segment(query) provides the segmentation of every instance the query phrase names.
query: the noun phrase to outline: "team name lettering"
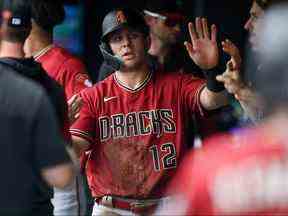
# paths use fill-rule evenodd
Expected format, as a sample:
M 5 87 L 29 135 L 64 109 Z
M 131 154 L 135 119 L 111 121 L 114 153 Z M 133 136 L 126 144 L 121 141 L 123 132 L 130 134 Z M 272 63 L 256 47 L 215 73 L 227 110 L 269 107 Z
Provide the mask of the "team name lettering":
M 172 110 L 166 109 L 158 109 L 160 110 L 155 110 L 135 112 L 130 113 L 126 114 L 119 113 L 111 116 L 103 116 L 99 118 L 99 122 L 100 136 L 101 141 L 105 141 L 112 138 L 115 139 L 126 137 L 138 136 L 142 136 L 150 134 L 154 134 L 160 136 L 166 133 L 176 133 L 176 125 L 173 114 Z

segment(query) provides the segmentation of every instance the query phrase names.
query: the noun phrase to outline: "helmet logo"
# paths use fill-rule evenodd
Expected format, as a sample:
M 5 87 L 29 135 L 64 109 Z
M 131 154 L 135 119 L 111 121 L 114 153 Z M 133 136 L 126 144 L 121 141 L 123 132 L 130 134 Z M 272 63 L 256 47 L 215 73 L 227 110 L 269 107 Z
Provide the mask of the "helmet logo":
M 127 22 L 127 20 L 123 12 L 124 11 L 117 11 L 116 14 L 116 19 L 118 24 L 123 24 L 121 23 Z

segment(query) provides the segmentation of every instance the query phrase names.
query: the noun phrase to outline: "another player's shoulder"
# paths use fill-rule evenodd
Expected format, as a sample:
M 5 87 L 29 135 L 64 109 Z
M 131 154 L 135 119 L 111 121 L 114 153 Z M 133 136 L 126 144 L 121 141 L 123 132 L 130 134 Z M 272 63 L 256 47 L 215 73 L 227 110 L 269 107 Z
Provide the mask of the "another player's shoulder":
M 85 68 L 85 67 L 82 61 L 76 56 L 71 53 L 66 49 L 62 47 L 58 46 L 55 46 L 51 49 L 50 54 L 51 55 L 53 55 L 56 60 L 60 63 L 60 62 L 67 67 L 71 68 L 72 69 Z
M 278 149 L 282 149 L 282 145 L 281 140 L 274 136 L 270 136 L 270 134 L 265 128 L 261 127 L 257 127 L 253 128 L 238 129 L 229 133 L 225 133 L 216 135 L 209 138 L 204 141 L 204 148 L 199 151 L 198 157 L 200 161 L 206 158 L 210 158 L 207 163 L 213 164 L 215 165 L 219 162 L 223 164 L 228 163 L 229 165 L 229 161 L 240 161 L 245 160 L 245 158 L 253 157 L 257 155 L 261 156 L 267 153 Z M 215 158 L 215 161 L 212 159 Z
M 65 48 L 56 46 L 55 49 L 55 51 L 63 61 L 63 63 L 64 63 L 72 68 L 74 67 L 76 69 L 80 68 L 84 68 L 84 65 L 82 61 L 77 57 L 71 53 L 66 49 Z

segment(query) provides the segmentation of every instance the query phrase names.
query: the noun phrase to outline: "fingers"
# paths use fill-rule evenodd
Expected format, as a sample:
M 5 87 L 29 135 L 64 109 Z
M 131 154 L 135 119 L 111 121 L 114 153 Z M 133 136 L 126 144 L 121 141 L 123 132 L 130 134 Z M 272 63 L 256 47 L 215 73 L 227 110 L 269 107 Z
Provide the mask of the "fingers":
M 192 44 L 186 41 L 184 42 L 184 46 L 185 46 L 188 53 L 190 57 L 192 57 L 195 51 L 194 52 L 194 48 Z
M 196 31 L 198 35 L 199 38 L 204 38 L 204 35 L 202 25 L 201 19 L 198 17 L 197 16 L 195 23 L 196 21 Z
M 240 52 L 239 51 L 237 47 L 228 39 L 225 39 L 225 41 L 222 41 L 221 45 L 222 44 L 223 51 L 224 51 L 231 56 L 233 56 L 238 55 L 236 54 Z
M 215 43 L 217 42 L 217 28 L 215 24 L 214 23 L 211 27 L 211 41 Z
M 229 71 L 233 71 L 234 68 L 233 63 L 231 60 L 227 62 L 226 66 L 228 70 Z
M 69 99 L 68 104 L 68 111 L 69 119 L 71 124 L 79 117 L 79 113 L 82 106 L 82 98 L 78 95 L 74 95 Z
M 75 95 L 74 95 L 69 99 L 67 103 L 68 103 L 68 106 L 72 105 L 74 103 L 78 96 L 76 93 Z
M 204 38 L 209 38 L 210 40 L 209 28 L 208 27 L 208 23 L 206 18 L 202 18 L 201 22 L 202 20 L 202 28 L 203 30 Z
M 237 46 L 229 40 L 227 38 L 226 40 L 221 42 L 223 51 L 230 55 L 232 60 L 233 66 L 235 70 L 239 70 L 241 66 L 242 59 L 240 55 L 240 52 Z
M 195 42 L 197 39 L 201 39 L 205 38 L 206 39 L 210 39 L 210 32 L 209 30 L 207 18 L 201 18 L 197 17 L 195 20 L 195 27 L 194 24 L 191 22 L 189 22 L 188 26 L 189 32 L 193 47 L 195 47 Z M 213 24 L 211 27 L 211 40 L 214 42 L 216 42 L 217 38 L 217 30 L 216 25 Z
M 219 75 L 221 76 L 217 76 L 216 78 L 218 81 L 223 83 L 225 88 L 230 94 L 234 94 L 239 90 L 239 86 L 235 83 L 233 79 L 230 78 L 232 77 L 228 77 L 224 75 L 225 76 Z
M 195 42 L 197 39 L 198 38 L 196 32 L 195 31 L 194 24 L 191 22 L 188 23 L 188 28 L 191 40 L 193 46 L 195 46 Z

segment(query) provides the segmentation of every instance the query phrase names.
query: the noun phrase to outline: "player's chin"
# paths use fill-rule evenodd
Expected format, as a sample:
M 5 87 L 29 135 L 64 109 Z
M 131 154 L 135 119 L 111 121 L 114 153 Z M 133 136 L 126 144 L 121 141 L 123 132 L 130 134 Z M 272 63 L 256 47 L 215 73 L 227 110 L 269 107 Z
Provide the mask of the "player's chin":
M 130 60 L 126 60 L 125 59 L 124 64 L 126 68 L 134 68 L 137 64 L 138 66 L 138 61 L 135 59 L 128 59 Z

